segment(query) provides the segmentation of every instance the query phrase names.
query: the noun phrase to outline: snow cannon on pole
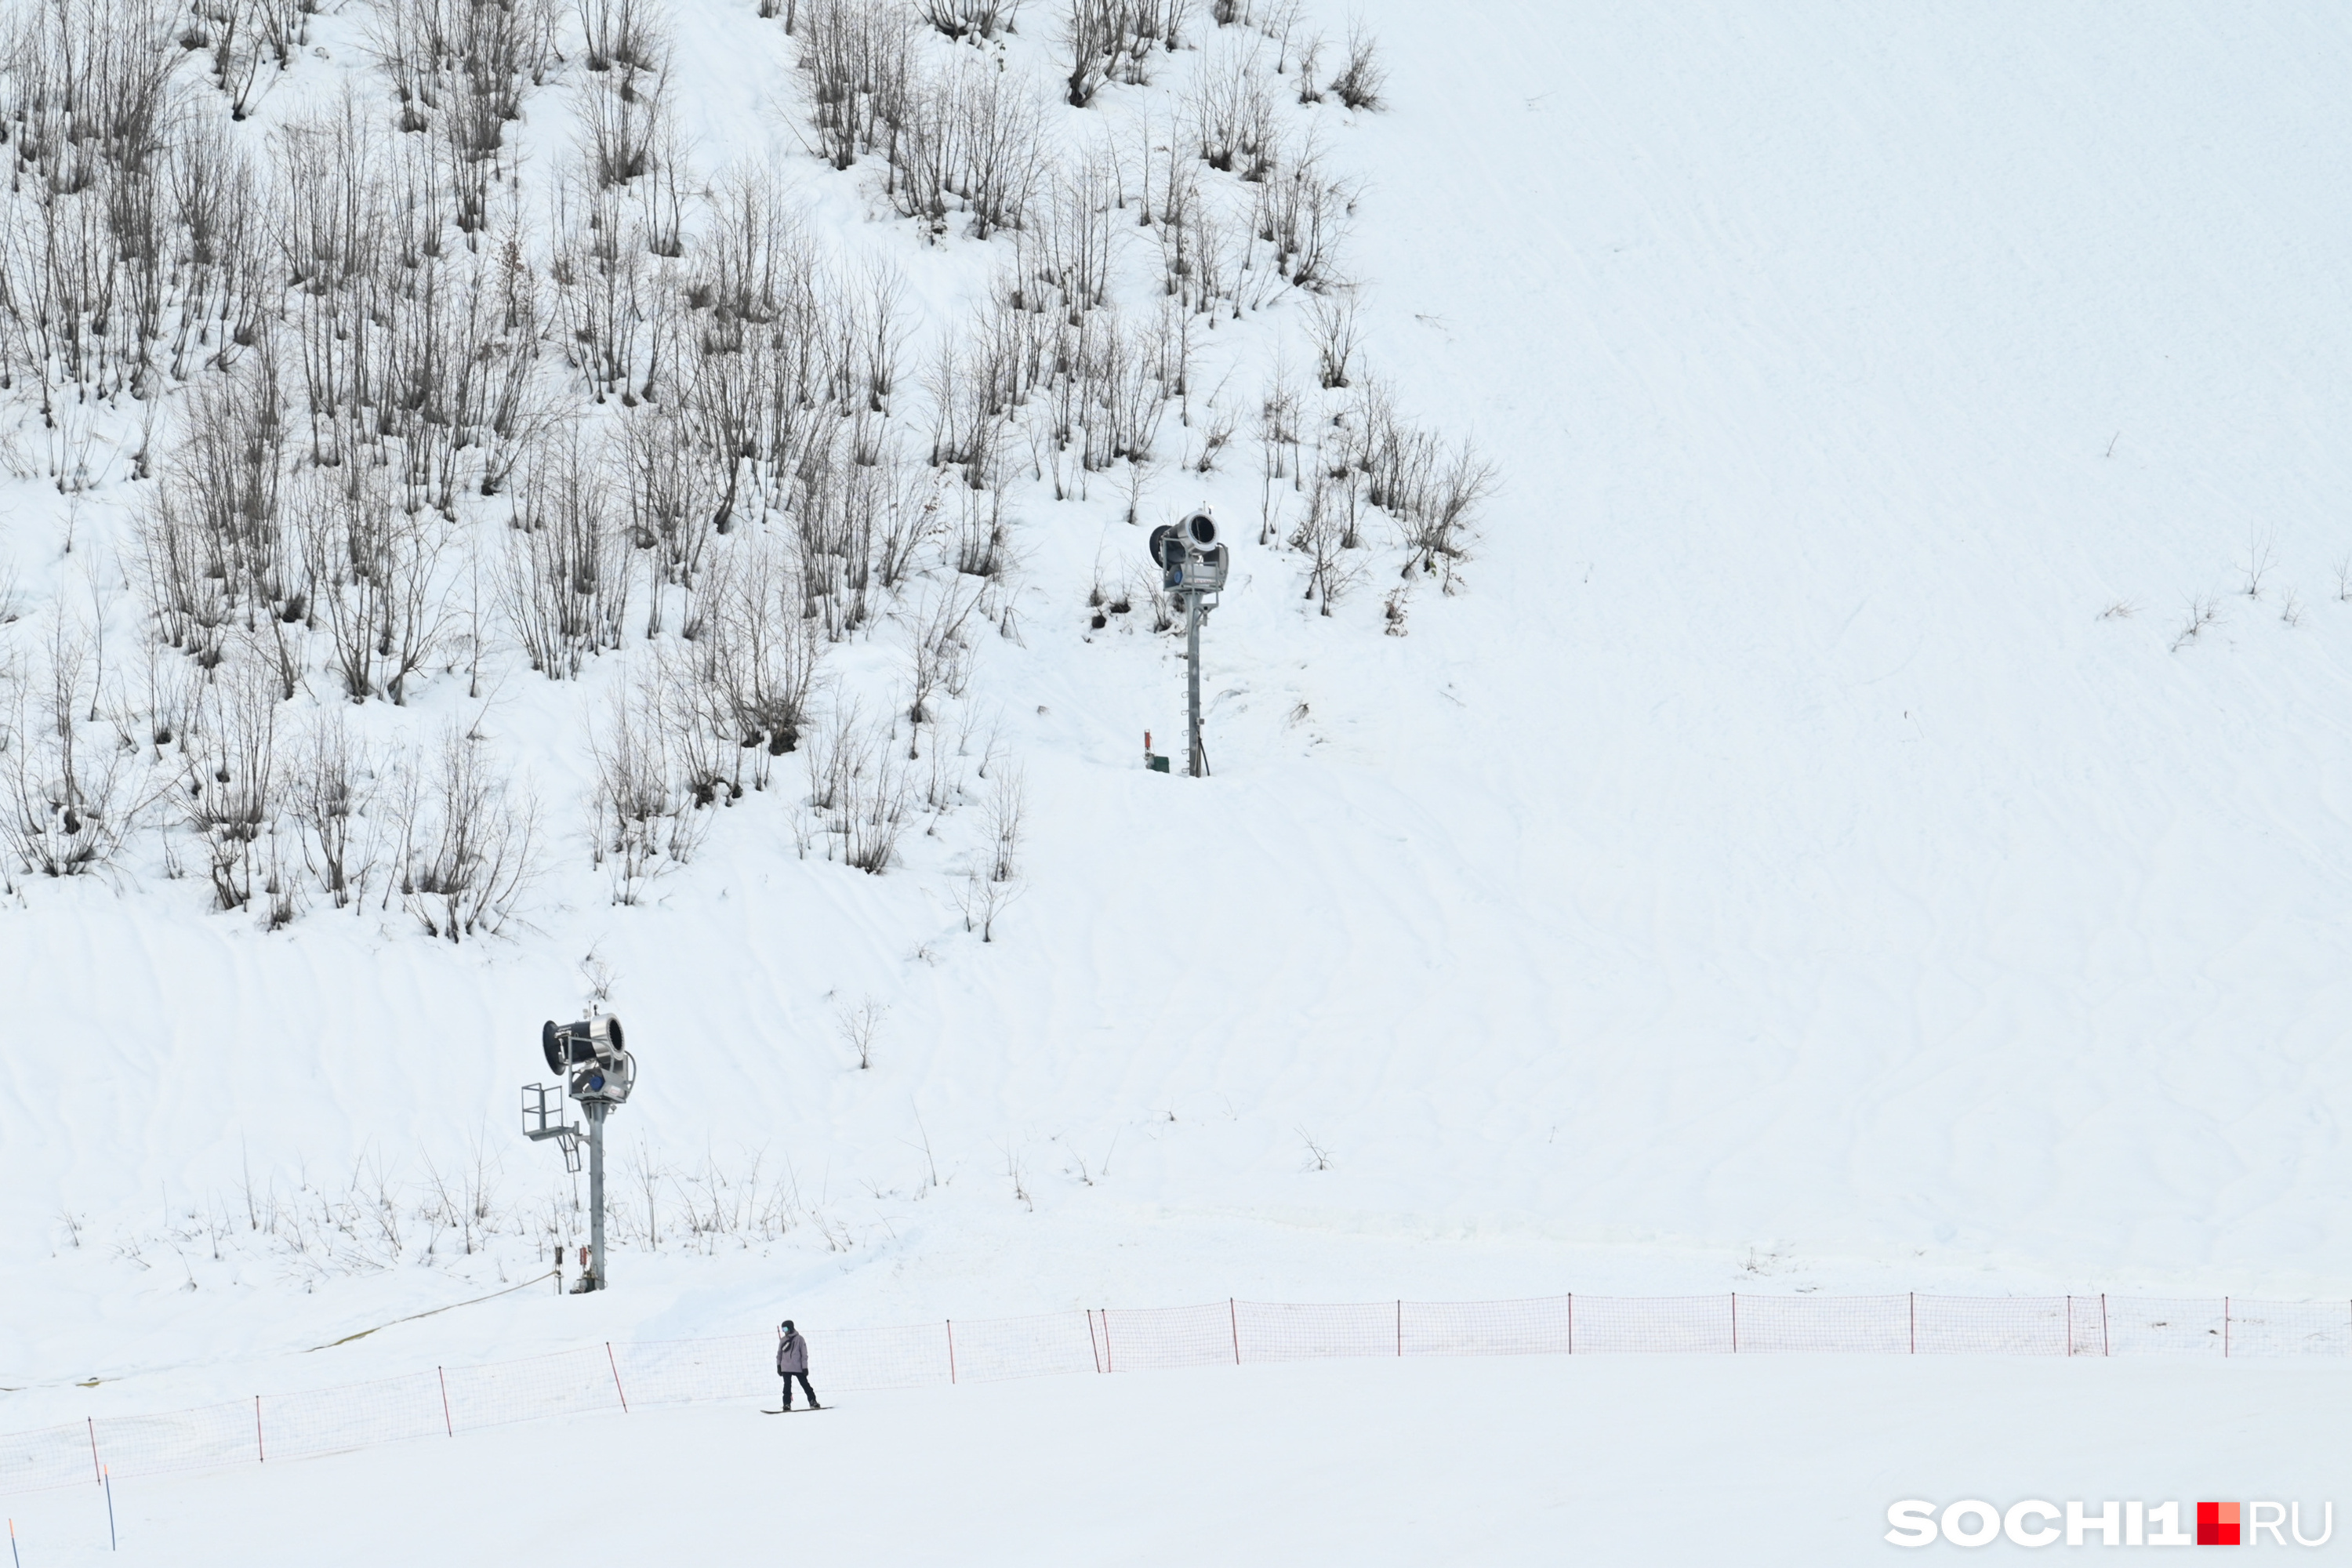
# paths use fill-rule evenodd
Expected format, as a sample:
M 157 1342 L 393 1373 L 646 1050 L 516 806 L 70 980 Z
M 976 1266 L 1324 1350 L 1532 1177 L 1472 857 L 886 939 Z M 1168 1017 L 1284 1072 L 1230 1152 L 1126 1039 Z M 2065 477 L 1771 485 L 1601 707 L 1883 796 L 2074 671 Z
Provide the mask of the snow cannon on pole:
M 1180 596 L 1184 606 L 1187 649 L 1187 707 L 1188 774 L 1199 778 L 1209 773 L 1202 731 L 1200 645 L 1201 627 L 1225 584 L 1229 568 L 1229 548 L 1220 542 L 1211 509 L 1203 504 L 1176 524 L 1157 526 L 1150 536 L 1148 552 L 1163 572 L 1163 587 Z
M 603 1289 L 606 1284 L 604 1184 L 604 1123 L 611 1110 L 625 1102 L 634 1086 L 635 1066 L 620 1020 L 609 1015 L 596 1015 L 564 1026 L 550 1020 L 543 1025 L 541 1047 L 549 1069 L 564 1080 L 562 1089 L 537 1083 L 523 1086 L 522 1098 L 524 1132 L 531 1141 L 555 1139 L 570 1173 L 580 1171 L 580 1144 L 587 1144 L 590 1184 L 590 1260 L 573 1292 Z M 583 1107 L 588 1124 L 584 1138 L 578 1125 L 562 1123 L 562 1097 L 566 1094 Z

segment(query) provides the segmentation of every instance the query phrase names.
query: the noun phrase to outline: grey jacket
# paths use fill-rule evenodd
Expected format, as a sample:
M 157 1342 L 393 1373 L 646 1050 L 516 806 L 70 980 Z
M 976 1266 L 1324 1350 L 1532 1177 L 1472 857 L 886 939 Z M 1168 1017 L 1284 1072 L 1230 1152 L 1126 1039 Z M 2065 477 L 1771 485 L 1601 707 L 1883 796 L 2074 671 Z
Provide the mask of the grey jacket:
M 779 1375 L 806 1374 L 808 1371 L 808 1352 L 806 1340 L 795 1331 L 780 1339 L 776 1365 Z

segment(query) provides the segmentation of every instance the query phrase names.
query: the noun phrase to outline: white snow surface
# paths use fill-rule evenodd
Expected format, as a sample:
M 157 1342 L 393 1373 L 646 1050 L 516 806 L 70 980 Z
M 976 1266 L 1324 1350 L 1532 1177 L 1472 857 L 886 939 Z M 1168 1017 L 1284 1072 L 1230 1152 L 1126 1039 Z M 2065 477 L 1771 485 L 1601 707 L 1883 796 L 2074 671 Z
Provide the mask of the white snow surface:
M 2341 1473 L 2324 1437 L 2339 1417 L 2343 1379 L 2276 1363 L 1788 1356 L 1349 1363 L 1072 1378 L 853 1397 L 818 1415 L 679 1409 L 548 1422 L 310 1460 L 115 1484 L 117 1551 L 110 1551 L 102 1494 L 92 1485 L 10 1500 L 28 1567 L 106 1563 L 126 1568 L 516 1562 L 556 1554 L 574 1563 L 817 1562 L 1159 1564 L 1715 1563 L 1802 1565 L 1923 1560 L 1885 1542 L 1892 1501 L 2079 1500 L 2095 1519 L 2105 1500 L 2182 1502 L 2220 1495 L 2298 1504 L 2305 1540 L 2321 1536 L 2324 1500 Z M 2345 1522 L 2339 1496 L 2329 1546 L 2289 1560 L 2342 1561 Z M 2001 1542 L 1961 1559 L 2014 1560 L 2022 1548 Z
M 1416 413 L 1499 458 L 1505 478 L 1453 595 L 1417 586 L 1404 637 L 1379 635 L 1395 552 L 1328 618 L 1303 598 L 1297 558 L 1248 542 L 1206 637 L 1211 781 L 1142 772 L 1141 731 L 1181 732 L 1181 668 L 1164 637 L 1085 629 L 1092 563 L 1142 561 L 1116 502 L 1024 501 L 1019 640 L 989 641 L 970 699 L 1002 722 L 1031 796 L 1021 895 L 983 945 L 954 908 L 958 814 L 880 878 L 796 852 L 777 799 L 747 799 L 645 907 L 613 908 L 582 840 L 583 723 L 618 673 L 558 687 L 510 670 L 479 721 L 525 763 L 547 808 L 551 859 L 521 934 L 459 948 L 321 908 L 273 935 L 142 860 L 111 882 L 26 880 L 1 913 L 1 1422 L 17 1426 L 603 1339 L 1036 1310 L 1117 1303 L 1743 1289 L 2132 1290 L 2352 1297 L 2344 970 L 2352 605 L 2340 601 L 2352 357 L 2343 13 L 2323 5 L 1364 5 L 1391 72 L 1381 113 L 1323 112 L 1335 155 L 1365 182 L 1350 249 L 1372 362 Z M 562 1186 L 513 1122 L 543 1017 L 573 1016 L 591 950 L 609 963 L 643 1071 L 615 1153 L 793 1180 L 807 1217 L 780 1239 L 622 1248 L 600 1299 L 522 1294 L 311 1355 L 307 1347 L 536 1273 L 532 1238 L 317 1271 L 245 1237 L 243 1184 L 340 1192 L 363 1160 L 417 1179 L 487 1152 L 507 1215 Z M 162 1488 L 188 1524 L 169 1562 L 228 1561 L 246 1510 L 308 1509 L 355 1563 L 425 1549 L 461 1518 L 526 1539 L 570 1427 L 319 1463 L 313 1493 L 273 1475 Z M 891 253 L 941 309 L 981 288 L 990 253 L 964 239 L 934 253 L 802 149 L 788 40 L 732 0 L 680 0 L 680 72 L 703 160 L 772 159 L 843 253 Z M 970 1397 L 1018 1417 L 1036 1470 L 1112 1463 L 1056 1422 L 1132 1398 L 1185 1406 L 1150 1443 L 1412 1407 L 1355 1367 L 1252 1373 L 1297 1398 L 1038 1384 Z M 823 1434 L 677 1413 L 607 1427 L 683 1477 L 753 1437 L 790 1466 L 898 1462 L 894 1413 L 946 1420 L 948 1394 L 874 1399 Z M 135 498 L 126 480 L 89 499 L 69 559 L 57 496 L 22 480 L 0 489 L 0 542 L 36 605 L 68 588 Z M 1499 1408 L 1612 1407 L 1633 1372 L 1455 1365 L 1395 1370 L 1426 1401 L 1462 1380 Z M 1801 1364 L 1855 1403 L 1789 1404 L 1859 1460 L 1877 1429 L 1840 1423 L 1907 1375 Z M 1145 504 L 1255 517 L 1246 455 L 1218 477 L 1163 476 Z M 917 1557 L 1006 1552 L 941 1506 L 890 1521 Z M 1300 343 L 1295 299 L 1231 331 L 1240 380 Z M 797 1520 L 741 1479 L 710 1530 L 792 1542 Z M 1723 1386 L 1760 1401 L 1779 1376 L 1706 1363 L 1665 1373 L 1685 1413 Z M 1423 1561 L 1402 1500 L 1351 1518 L 1370 1561 Z M 377 1538 L 331 1500 L 442 1497 L 451 1511 Z M 888 625 L 835 656 L 843 682 L 885 689 L 898 648 Z M 857 1071 L 834 1020 L 863 996 L 889 1005 L 873 1068 Z M 474 722 L 461 677 L 429 682 L 408 723 Z M 1570 1493 L 1533 1487 L 1497 1526 L 1536 1538 Z M 1201 1561 L 1217 1512 L 1123 1560 Z M 1576 1428 L 1604 1494 L 1624 1428 Z M 2185 603 L 2210 594 L 2223 618 L 2175 650 Z M 1255 1439 L 1188 1447 L 1245 1477 Z M 1861 1541 L 1888 1498 L 1839 1494 Z M 2240 563 L 2263 542 L 2278 565 L 2251 596 Z M 982 1421 L 954 1454 L 1019 1446 Z

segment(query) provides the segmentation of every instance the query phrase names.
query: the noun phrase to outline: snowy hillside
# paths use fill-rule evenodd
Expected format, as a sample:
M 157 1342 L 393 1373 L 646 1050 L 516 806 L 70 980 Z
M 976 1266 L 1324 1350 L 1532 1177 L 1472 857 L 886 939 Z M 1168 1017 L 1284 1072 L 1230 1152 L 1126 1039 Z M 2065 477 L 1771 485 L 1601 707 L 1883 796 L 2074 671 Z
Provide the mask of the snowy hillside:
M 56 770 L 56 692 L 140 819 L 88 876 L 7 865 L 1 1245 L 11 1283 L 0 1414 L 79 1415 L 82 1376 L 134 1377 L 125 1400 L 523 1279 L 582 1227 L 572 1184 L 514 1123 L 542 1018 L 572 1016 L 604 973 L 644 1075 L 615 1122 L 616 1289 L 588 1302 L 530 1295 L 340 1352 L 333 1377 L 525 1343 L 812 1321 L 1268 1294 L 1463 1297 L 1578 1289 L 2172 1289 L 2347 1295 L 2343 908 L 2352 756 L 2352 480 L 2336 441 L 2352 399 L 2341 19 L 2328 11 L 1365 5 L 1380 105 L 1297 101 L 1305 39 L 1325 82 L 1348 57 L 1346 15 L 1220 25 L 1205 7 L 1079 109 L 1049 7 L 985 44 L 910 34 L 940 99 L 1045 148 L 1029 216 L 989 235 L 969 177 L 929 222 L 878 151 L 832 168 L 805 60 L 820 8 L 679 0 L 598 73 L 577 11 L 557 11 L 494 155 L 459 157 L 456 79 L 404 135 L 382 19 L 357 0 L 320 15 L 243 121 L 194 52 L 170 89 L 280 223 L 295 196 L 436 190 L 453 299 L 531 269 L 539 342 L 485 313 L 476 350 L 523 390 L 472 447 L 306 403 L 334 288 L 213 279 L 281 331 L 285 559 L 374 520 L 389 561 L 429 536 L 430 656 L 336 635 L 333 573 L 289 618 L 157 606 L 159 518 L 205 518 L 200 455 L 247 461 L 264 353 L 131 374 L 92 350 L 102 400 L 13 327 L 0 532 L 20 615 L 4 628 L 11 776 Z M 878 323 L 894 289 L 905 341 L 888 392 L 855 342 L 824 436 L 778 437 L 774 400 L 739 471 L 690 375 L 719 375 L 749 263 L 694 293 L 776 212 L 772 300 L 740 318 Z M 1181 751 L 1181 645 L 1154 626 L 1145 531 L 1205 500 L 1237 542 L 1234 578 L 1205 634 L 1210 780 L 1144 772 L 1141 737 Z M 185 785 L 268 727 L 290 783 L 279 830 L 232 845 L 249 902 L 226 910 Z M 449 823 L 520 826 L 530 799 L 536 873 L 456 942 L 414 873 Z M 364 752 L 373 879 L 340 905 L 291 805 L 333 734 Z M 729 747 L 706 714 L 721 654 L 807 685 L 791 750 Z M 1324 273 L 1245 238 L 1264 192 L 1307 168 L 1346 232 Z M 1052 238 L 1089 257 L 1103 224 L 1105 305 L 991 303 Z M 1431 493 L 1491 462 L 1493 490 L 1433 550 L 1438 500 L 1376 500 L 1381 458 L 1427 437 Z M 1192 155 L 1217 93 L 1263 91 L 1275 133 L 1260 181 Z M 39 276 L 24 33 L 11 77 L 10 287 Z M 596 806 L 629 723 L 666 736 L 638 779 L 660 820 L 633 839 Z M 969 366 L 1025 314 L 1040 368 L 999 407 Z M 646 112 L 645 169 L 602 188 L 588 156 Z M 339 115 L 366 122 L 375 164 L 333 172 Z M 622 232 L 639 295 L 584 282 Z M 1347 385 L 1322 387 L 1318 354 L 1354 313 Z M 1078 384 L 1096 414 L 1057 449 L 1054 400 Z M 864 517 L 855 571 L 814 517 Z M 1169 174 L 1221 217 L 1166 218 Z M 897 528 L 912 542 L 897 585 L 872 561 Z M 701 756 L 742 798 L 693 804 Z M 872 876 L 875 801 L 902 805 Z M 10 0 L 16 26 L 83 11 Z M 1287 392 L 1297 441 L 1265 434 Z

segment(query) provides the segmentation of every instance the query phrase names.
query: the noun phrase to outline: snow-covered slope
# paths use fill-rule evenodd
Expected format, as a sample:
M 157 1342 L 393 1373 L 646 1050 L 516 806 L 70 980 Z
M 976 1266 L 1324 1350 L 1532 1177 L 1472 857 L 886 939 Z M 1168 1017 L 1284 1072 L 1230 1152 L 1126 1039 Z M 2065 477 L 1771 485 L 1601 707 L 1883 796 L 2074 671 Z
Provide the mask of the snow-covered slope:
M 26 1564 L 266 1568 L 315 1562 L 322 1549 L 354 1565 L 504 1562 L 561 1550 L 585 1565 L 754 1559 L 783 1549 L 823 1561 L 1278 1564 L 1287 1563 L 1549 1564 L 1566 1557 L 1671 1564 L 1821 1564 L 1886 1561 L 1887 1505 L 1897 1499 L 2027 1500 L 2079 1499 L 2095 1521 L 2104 1499 L 2190 1500 L 2224 1489 L 2292 1502 L 2305 1541 L 2328 1537 L 2341 1558 L 2343 1517 L 2322 1508 L 2336 1472 L 2326 1458 L 2339 1391 L 2305 1367 L 2209 1362 L 1585 1357 L 1224 1369 L 866 1394 L 812 1420 L 707 1408 L 572 1418 L 314 1459 L 115 1483 L 117 1552 L 95 1486 L 10 1499 Z M 2183 1451 L 2183 1428 L 2231 1433 L 2229 1459 Z
M 1475 437 L 1503 472 L 1454 595 L 1415 583 L 1402 637 L 1379 635 L 1399 555 L 1373 550 L 1366 586 L 1321 616 L 1296 552 L 1255 545 L 1252 458 L 1155 482 L 1145 520 L 1209 498 L 1243 534 L 1234 581 L 1207 633 L 1213 780 L 1142 772 L 1140 732 L 1181 730 L 1181 669 L 1165 637 L 1087 622 L 1096 562 L 1141 565 L 1121 502 L 1020 497 L 1015 637 L 987 638 L 966 700 L 1026 781 L 1020 894 L 982 944 L 954 902 L 980 806 L 950 813 L 878 879 L 797 849 L 782 799 L 749 798 L 638 908 L 612 907 L 582 837 L 584 724 L 635 650 L 562 686 L 511 668 L 479 704 L 458 676 L 426 682 L 415 721 L 478 724 L 526 762 L 547 805 L 551 866 L 523 931 L 463 947 L 320 908 L 274 934 L 142 860 L 110 884 L 26 879 L 1 917 L 11 1383 L 292 1349 L 519 1268 L 554 1158 L 513 1130 L 540 1020 L 577 1010 L 585 954 L 608 963 L 644 1073 L 615 1141 L 661 1169 L 666 1227 L 708 1170 L 791 1211 L 792 1228 L 621 1252 L 612 1295 L 499 1320 L 505 1341 L 753 1321 L 781 1297 L 846 1316 L 1225 1295 L 1472 1294 L 1598 1288 L 2173 1286 L 2277 1295 L 2346 1293 L 2343 943 L 2352 611 L 2340 586 L 2352 322 L 2344 292 L 2342 19 L 2325 10 L 2139 9 L 1369 5 L 1391 71 L 1382 112 L 1325 116 L 1331 155 L 1364 182 L 1349 249 L 1370 359 L 1421 418 Z M 777 159 L 828 247 L 893 254 L 941 311 L 982 287 L 982 244 L 932 250 L 800 148 L 789 41 L 744 4 L 680 6 L 678 67 L 700 153 Z M 392 1268 L 321 1228 L 322 1263 L 249 1228 L 244 1183 L 316 1207 L 388 1169 L 413 1186 L 478 1150 L 498 1164 L 489 1254 L 416 1222 Z M 61 557 L 67 507 L 30 479 L 7 486 L 5 542 L 39 622 L 137 489 L 119 479 L 74 510 L 83 543 Z M 1232 329 L 1236 387 L 1306 341 L 1297 296 Z M 841 691 L 889 689 L 906 630 L 889 620 L 838 654 Z M 888 1005 L 870 1070 L 858 1070 L 836 1020 L 867 996 Z M 2219 616 L 2184 642 L 2186 606 L 2209 595 Z

